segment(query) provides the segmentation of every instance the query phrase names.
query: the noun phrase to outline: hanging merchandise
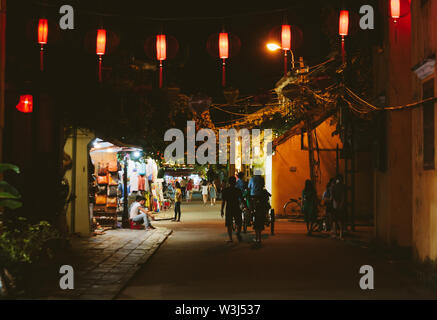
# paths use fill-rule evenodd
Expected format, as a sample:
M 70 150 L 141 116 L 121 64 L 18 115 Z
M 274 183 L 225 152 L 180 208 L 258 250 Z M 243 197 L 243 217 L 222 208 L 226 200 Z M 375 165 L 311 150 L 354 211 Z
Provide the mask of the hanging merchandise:
M 96 205 L 106 205 L 107 200 L 107 196 L 105 195 L 96 195 L 95 200 Z
M 97 184 L 102 185 L 107 185 L 108 183 L 108 175 L 103 176 L 99 175 L 97 177 Z
M 98 185 L 97 188 L 98 188 L 96 193 L 99 195 L 106 195 L 107 193 L 107 185 Z
M 139 177 L 138 175 L 138 187 L 139 191 L 146 191 L 146 180 L 144 175 L 140 175 Z
M 99 82 L 102 82 L 102 57 L 105 53 L 106 47 L 106 30 L 104 29 L 99 29 L 97 30 L 96 49 L 96 54 L 98 55 L 99 67 L 98 76 Z
M 110 161 L 108 165 L 108 171 L 112 173 L 115 173 L 119 171 L 120 169 L 118 163 L 118 161 L 116 160 L 112 160 L 114 161 Z
M 38 43 L 39 43 L 41 47 L 40 52 L 40 70 L 43 71 L 44 69 L 43 56 L 44 50 L 43 45 L 47 44 L 48 32 L 48 23 L 47 19 L 39 19 L 38 26 Z
M 21 95 L 18 104 L 16 105 L 16 109 L 21 112 L 24 113 L 32 113 L 33 111 L 33 96 L 31 95 L 25 94 L 27 95 Z
M 118 186 L 118 180 L 117 173 L 109 173 L 108 176 L 108 184 L 112 186 Z
M 345 56 L 344 37 L 348 35 L 349 23 L 349 12 L 346 10 L 342 10 L 340 11 L 339 22 L 339 34 L 341 37 L 341 46 L 342 62 L 345 63 Z
M 108 164 L 104 164 L 103 162 L 99 162 L 98 165 L 98 175 L 101 176 L 106 176 L 108 173 Z
M 146 163 L 142 162 L 140 162 L 139 167 L 139 172 L 138 170 L 139 175 L 143 176 L 146 175 Z
M 107 199 L 106 206 L 109 208 L 116 208 L 117 206 L 117 197 L 115 196 L 113 197 L 108 197 Z
M 134 169 L 134 170 L 131 176 L 130 177 L 130 185 L 129 183 L 130 189 L 130 193 L 135 192 L 137 192 L 139 190 L 138 187 L 138 181 L 139 183 L 137 169 Z

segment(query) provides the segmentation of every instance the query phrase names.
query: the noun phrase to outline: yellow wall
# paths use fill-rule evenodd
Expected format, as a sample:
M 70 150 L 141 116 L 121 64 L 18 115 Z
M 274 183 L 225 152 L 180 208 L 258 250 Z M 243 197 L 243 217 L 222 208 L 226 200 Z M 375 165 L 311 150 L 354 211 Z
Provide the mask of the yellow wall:
M 419 261 L 424 261 L 428 259 L 437 261 L 437 199 L 436 195 L 437 189 L 437 169 L 432 170 L 423 170 L 423 108 L 417 108 L 412 111 L 412 142 L 413 146 L 412 150 L 413 168 L 412 176 L 413 182 L 412 192 L 413 196 L 413 220 L 412 222 L 413 252 Z M 412 52 L 412 57 L 411 66 L 420 63 L 432 53 L 436 52 L 437 44 L 437 35 L 435 31 L 437 27 L 437 22 L 435 18 L 437 11 L 437 1 L 430 1 L 423 6 L 419 3 L 412 2 L 412 42 L 411 46 Z M 412 100 L 417 100 L 422 98 L 422 83 L 434 77 L 434 97 L 437 93 L 437 83 L 436 72 L 434 68 L 434 73 L 426 79 L 421 80 L 417 78 L 415 74 L 412 74 L 413 84 Z M 435 141 L 437 141 L 437 111 L 434 104 L 434 111 Z M 437 168 L 437 161 L 434 162 Z
M 72 163 L 76 166 L 76 195 L 75 226 L 74 231 L 83 235 L 89 235 L 90 231 L 90 218 L 88 196 L 88 153 L 87 144 L 96 137 L 92 134 L 83 130 L 78 130 L 77 139 L 77 146 L 76 163 Z M 72 157 L 73 138 L 69 137 L 63 150 Z M 67 221 L 70 232 L 71 230 L 71 211 L 72 207 L 70 202 L 67 212 Z M 71 191 L 72 185 L 72 169 L 66 172 L 66 177 L 69 182 Z
M 301 196 L 304 185 L 306 179 L 310 179 L 309 166 L 309 158 L 307 150 L 301 150 L 301 135 L 295 135 L 277 147 L 272 158 L 272 207 L 275 208 L 276 214 L 283 215 L 283 205 L 291 198 L 297 198 Z M 336 151 L 320 151 L 320 158 L 321 181 L 316 184 L 316 188 L 320 198 L 323 193 L 325 188 L 330 178 L 336 175 Z M 331 118 L 324 122 L 316 129 L 319 146 L 318 148 L 335 149 L 338 143 L 340 149 L 342 145 L 338 136 L 331 137 L 332 132 L 335 131 L 335 126 L 330 124 Z M 343 165 L 343 161 L 340 161 L 340 172 L 342 172 Z M 297 167 L 295 172 L 290 171 L 290 167 Z M 306 135 L 303 143 L 307 144 Z

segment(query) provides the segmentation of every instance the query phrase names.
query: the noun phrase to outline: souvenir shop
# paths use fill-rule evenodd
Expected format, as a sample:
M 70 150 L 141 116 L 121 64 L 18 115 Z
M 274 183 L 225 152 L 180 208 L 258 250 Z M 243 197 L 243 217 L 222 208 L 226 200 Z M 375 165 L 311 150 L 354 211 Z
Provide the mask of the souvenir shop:
M 91 170 L 89 179 L 90 183 L 89 190 L 90 203 L 93 204 L 92 214 L 93 228 L 100 226 L 104 226 L 118 228 L 130 225 L 127 223 L 128 215 L 128 209 L 138 195 L 144 196 L 146 200 L 145 206 L 150 210 L 156 213 L 160 211 L 163 200 L 162 185 L 163 179 L 158 178 L 158 164 L 153 160 L 145 157 L 142 149 L 128 146 L 118 146 L 97 138 L 92 144 L 89 155 L 93 170 Z

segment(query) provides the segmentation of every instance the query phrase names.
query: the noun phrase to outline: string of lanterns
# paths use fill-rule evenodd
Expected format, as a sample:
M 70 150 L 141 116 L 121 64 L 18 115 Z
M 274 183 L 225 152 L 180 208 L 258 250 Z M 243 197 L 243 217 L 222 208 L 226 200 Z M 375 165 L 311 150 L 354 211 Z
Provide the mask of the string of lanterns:
M 218 37 L 218 55 L 222 62 L 222 86 L 226 87 L 226 61 L 230 56 L 230 36 L 223 28 Z M 284 76 L 287 76 L 288 66 L 288 51 L 290 51 L 292 56 L 292 67 L 294 70 L 294 60 L 293 53 L 291 49 L 292 33 L 291 26 L 285 22 L 281 27 L 281 48 L 284 52 Z M 166 35 L 162 33 L 156 35 L 156 58 L 159 63 L 159 88 L 163 87 L 163 63 L 167 58 L 167 42 Z M 102 61 L 106 51 L 107 37 L 107 31 L 102 27 L 97 30 L 96 47 L 96 54 L 98 57 L 98 81 L 102 83 Z M 42 17 L 38 22 L 38 43 L 41 47 L 40 52 L 40 70 L 44 72 L 44 47 L 48 42 L 48 20 Z M 341 38 L 341 52 L 343 64 L 345 61 L 345 45 L 344 47 L 345 38 L 348 34 L 349 26 L 349 10 L 340 10 L 339 21 L 339 35 Z M 33 99 L 31 95 L 26 94 L 21 96 L 19 102 L 16 107 L 20 112 L 28 113 L 33 111 Z M 390 15 L 395 23 L 401 16 L 401 9 L 400 0 L 390 0 Z

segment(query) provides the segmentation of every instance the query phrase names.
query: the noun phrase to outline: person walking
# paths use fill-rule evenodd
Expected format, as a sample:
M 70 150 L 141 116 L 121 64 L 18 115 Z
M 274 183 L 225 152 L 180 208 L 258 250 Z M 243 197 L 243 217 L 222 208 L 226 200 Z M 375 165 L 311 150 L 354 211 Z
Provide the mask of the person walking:
M 332 188 L 333 209 L 334 215 L 334 236 L 337 237 L 337 231 L 339 228 L 338 237 L 341 240 L 343 240 L 343 234 L 345 230 L 346 224 L 346 187 L 343 181 L 343 175 L 338 175 L 336 179 L 335 183 Z
M 173 221 L 175 221 L 180 222 L 181 212 L 182 193 L 180 183 L 178 182 L 176 182 L 175 199 L 175 207 L 174 212 L 175 210 L 175 215 Z
M 186 189 L 187 181 L 185 177 L 184 176 L 181 180 L 180 184 L 180 188 L 182 193 L 182 198 L 186 198 Z
M 223 189 L 222 196 L 221 215 L 222 219 L 225 215 L 225 225 L 227 229 L 229 238 L 226 242 L 233 242 L 232 236 L 233 226 L 234 220 L 236 225 L 236 235 L 239 242 L 241 242 L 241 238 L 242 216 L 240 206 L 241 191 L 235 187 L 236 181 L 235 177 L 231 176 L 228 181 L 229 181 L 229 186 Z M 226 206 L 226 216 L 224 210 Z
M 204 180 L 202 184 L 202 192 L 203 202 L 204 206 L 206 206 L 208 199 L 208 183 Z
M 322 201 L 325 207 L 325 211 L 327 224 L 327 231 L 330 231 L 332 227 L 333 221 L 333 214 L 332 193 L 332 187 L 335 181 L 335 178 L 331 178 L 328 183 L 322 197 Z
M 266 197 L 268 193 L 264 188 L 265 186 L 265 181 L 263 177 L 259 174 L 255 174 L 250 180 L 248 186 L 250 198 L 249 204 L 251 209 L 254 213 L 254 218 L 255 241 L 257 244 L 261 244 L 261 234 L 264 229 L 266 211 L 265 213 L 266 205 L 265 207 Z
M 305 180 L 305 187 L 302 193 L 302 209 L 307 228 L 307 235 L 311 235 L 313 227 L 314 222 L 317 216 L 317 196 L 316 191 L 313 185 L 311 180 Z
M 213 182 L 209 184 L 209 195 L 211 203 L 211 206 L 214 206 L 216 202 L 217 192 L 217 190 L 214 181 Z
M 191 179 L 189 179 L 189 180 L 186 187 L 186 200 L 187 202 L 191 201 L 192 194 L 193 184 Z

